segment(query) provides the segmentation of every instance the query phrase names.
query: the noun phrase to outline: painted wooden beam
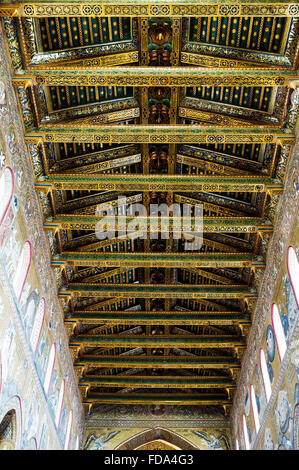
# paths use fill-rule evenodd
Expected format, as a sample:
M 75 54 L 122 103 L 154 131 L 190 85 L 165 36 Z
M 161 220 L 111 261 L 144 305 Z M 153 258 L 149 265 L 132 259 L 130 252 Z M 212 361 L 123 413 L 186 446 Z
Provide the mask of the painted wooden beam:
M 167 336 L 161 335 L 146 335 L 142 336 L 134 335 L 126 335 L 79 335 L 71 338 L 69 342 L 70 346 L 101 347 L 142 347 L 149 348 L 158 346 L 164 348 L 220 348 L 246 348 L 246 343 L 244 337 L 237 336 L 195 335 L 178 336 L 178 335 Z
M 109 126 L 100 123 L 100 116 L 91 116 L 86 118 L 71 120 L 66 123 L 51 123 L 48 125 L 44 125 L 37 129 L 34 128 L 26 131 L 25 140 L 29 142 L 40 141 L 56 143 L 113 143 L 128 144 L 132 143 L 147 144 L 181 144 L 185 143 L 212 144 L 244 144 L 263 143 L 267 144 L 274 143 L 278 140 L 284 138 L 291 139 L 295 138 L 293 131 L 289 129 L 275 127 L 271 128 L 263 126 L 248 129 L 204 126 L 198 125 L 127 125 L 125 126 L 113 124 Z
M 197 233 L 221 233 L 245 233 L 272 232 L 273 228 L 270 222 L 261 218 L 245 217 L 225 217 L 221 218 L 211 217 L 204 217 L 201 224 L 193 218 L 190 221 L 191 235 L 196 226 Z M 95 230 L 100 227 L 97 224 L 101 221 L 101 217 L 74 215 L 65 215 L 47 218 L 44 224 L 44 228 L 48 230 L 66 229 L 71 230 Z M 181 218 L 165 217 L 158 218 L 157 229 L 151 217 L 138 217 L 139 229 L 131 229 L 131 232 L 137 230 L 139 234 L 135 236 L 131 234 L 131 238 L 146 235 L 146 233 L 155 233 L 159 232 L 164 233 L 171 233 L 178 238 L 181 238 L 182 230 L 182 223 Z M 137 217 L 133 218 L 131 217 L 123 218 L 119 217 L 117 218 L 106 218 L 104 223 L 107 223 L 107 230 L 115 230 L 115 232 L 123 233 L 125 227 L 129 228 L 127 224 L 131 222 L 137 221 Z M 119 240 L 129 239 L 130 236 L 122 235 Z
M 85 253 L 79 252 L 64 252 L 53 256 L 52 261 L 53 266 L 65 263 L 74 266 L 120 267 L 130 268 L 143 267 L 167 267 L 186 268 L 190 267 L 195 268 L 203 268 L 210 267 L 214 268 L 225 267 L 244 267 L 261 268 L 265 267 L 265 262 L 262 256 L 237 253 L 205 253 L 191 254 L 186 252 L 182 253 L 135 253 L 125 253 L 89 252 Z
M 220 369 L 226 368 L 235 369 L 240 369 L 240 362 L 238 359 L 226 356 L 206 356 L 202 357 L 186 356 L 147 356 L 143 355 L 137 356 L 130 356 L 126 355 L 120 356 L 109 356 L 105 355 L 99 356 L 89 356 L 85 355 L 78 358 L 74 363 L 74 367 L 84 367 L 88 366 L 97 368 L 106 367 L 135 368 L 159 368 L 168 369 L 173 368 L 194 369 L 207 369 L 205 368 Z
M 18 82 L 23 79 L 27 84 L 29 80 L 34 84 L 41 86 L 93 86 L 97 85 L 104 86 L 130 86 L 141 87 L 164 86 L 174 87 L 191 86 L 241 86 L 260 86 L 264 87 L 275 86 L 288 86 L 289 82 L 298 78 L 299 72 L 290 70 L 265 70 L 261 69 L 241 70 L 238 69 L 218 70 L 216 74 L 214 68 L 193 67 L 186 67 L 182 68 L 172 67 L 168 69 L 160 67 L 118 67 L 114 69 L 110 67 L 102 68 L 96 68 L 91 64 L 84 67 L 76 66 L 69 64 L 56 64 L 51 67 L 46 63 L 40 65 L 38 69 L 33 68 L 29 71 L 20 71 L 14 76 L 13 81 Z
M 52 174 L 48 176 L 40 176 L 35 185 L 36 189 L 73 190 L 112 191 L 158 191 L 195 192 L 200 191 L 217 193 L 220 192 L 252 192 L 277 191 L 282 191 L 283 187 L 281 182 L 267 176 L 255 176 L 251 175 L 241 176 L 236 175 L 230 176 L 221 175 L 217 176 L 209 175 L 202 176 L 198 175 L 159 175 L 127 174 L 123 175 L 117 174 L 105 174 L 93 175 L 62 173 L 64 174 Z
M 92 393 L 90 391 L 83 401 L 84 404 L 93 404 L 97 403 L 106 404 L 154 404 L 177 405 L 219 405 L 223 406 L 232 404 L 232 400 L 228 398 L 227 394 L 220 393 L 218 394 L 199 394 L 177 394 L 147 393 L 140 394 L 134 393 L 120 393 L 116 394 Z
M 163 2 L 156 2 L 144 0 L 137 0 L 133 2 L 128 0 L 107 0 L 99 2 L 91 1 L 92 2 L 68 0 L 61 1 L 39 0 L 28 2 L 28 0 L 20 0 L 15 3 L 5 3 L 0 6 L 0 16 L 45 17 L 59 17 L 63 16 L 74 17 L 96 17 L 109 16 L 152 17 L 182 16 L 193 17 L 204 16 L 213 17 L 218 16 L 225 17 L 246 16 L 263 17 L 267 16 L 282 17 L 295 17 L 299 15 L 297 3 L 284 0 L 277 2 L 272 1 L 264 2 L 260 0 L 236 0 L 232 3 L 227 4 L 220 0 L 209 0 L 208 2 L 204 0 L 163 0 Z
M 130 387 L 163 388 L 198 388 L 203 389 L 218 388 L 235 389 L 236 385 L 234 381 L 228 377 L 210 377 L 168 376 L 113 376 L 105 375 L 103 376 L 84 376 L 79 381 L 79 387 L 84 387 L 88 386 L 93 387 Z
M 113 311 L 105 312 L 101 311 L 95 312 L 82 311 L 71 315 L 65 322 L 66 325 L 74 327 L 78 324 L 87 325 L 136 325 L 194 325 L 198 326 L 221 325 L 250 325 L 251 321 L 242 314 L 238 314 L 229 312 L 213 312 L 208 314 L 195 312 L 133 312 Z
M 241 299 L 247 297 L 257 298 L 256 290 L 245 285 L 202 285 L 180 284 L 137 284 L 133 283 L 125 284 L 96 284 L 79 283 L 77 284 L 71 283 L 66 287 L 59 288 L 59 296 L 65 296 L 72 295 L 75 297 L 121 297 L 126 298 L 130 297 L 141 298 L 165 298 L 196 299 Z

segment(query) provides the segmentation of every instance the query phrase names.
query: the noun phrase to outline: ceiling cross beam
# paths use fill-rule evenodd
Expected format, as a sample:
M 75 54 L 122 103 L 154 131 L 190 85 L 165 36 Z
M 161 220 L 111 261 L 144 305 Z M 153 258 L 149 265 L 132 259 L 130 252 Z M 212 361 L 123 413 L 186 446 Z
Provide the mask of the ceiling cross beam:
M 108 335 L 78 335 L 70 338 L 70 346 L 97 347 L 138 347 L 149 348 L 153 347 L 172 348 L 202 348 L 206 349 L 211 348 L 239 348 L 244 349 L 246 346 L 245 338 L 240 336 L 196 335 L 188 335 L 184 336 L 174 335 L 167 336 L 163 335 Z
M 247 233 L 272 232 L 273 228 L 270 222 L 258 217 L 225 217 L 221 218 L 205 217 L 200 223 L 194 218 L 190 218 L 190 227 L 185 232 L 193 236 L 200 233 Z M 57 230 L 61 229 L 74 230 L 97 230 L 98 224 L 101 220 L 101 217 L 76 215 L 61 215 L 54 217 L 50 217 L 46 219 L 44 226 L 45 230 Z M 157 218 L 157 224 L 153 222 L 153 218 L 149 217 L 138 217 L 139 229 L 131 229 L 132 237 L 142 236 L 148 232 L 169 234 L 170 230 L 176 237 L 176 233 L 181 239 L 182 231 L 182 218 L 166 217 Z M 102 220 L 106 224 L 107 230 L 112 230 L 121 233 L 120 240 L 130 239 L 129 235 L 123 234 L 127 224 L 137 222 L 137 217 L 108 217 Z
M 298 79 L 298 71 L 286 70 L 276 70 L 256 69 L 242 70 L 238 69 L 218 70 L 215 74 L 215 68 L 187 67 L 182 68 L 176 67 L 167 68 L 157 67 L 119 67 L 115 68 L 105 67 L 84 66 L 67 64 L 54 64 L 50 67 L 46 63 L 34 69 L 18 71 L 13 78 L 13 82 L 27 84 L 31 81 L 33 85 L 44 86 L 94 86 L 98 84 L 102 86 L 122 86 L 145 87 L 159 86 L 178 87 L 190 86 L 194 87 L 209 86 L 242 86 L 246 87 L 257 86 L 265 87 L 276 86 L 289 86 L 293 80 Z
M 78 324 L 85 325 L 101 325 L 105 324 L 110 325 L 130 325 L 134 324 L 143 325 L 194 325 L 198 326 L 221 325 L 251 325 L 250 319 L 243 314 L 232 312 L 186 312 L 170 311 L 152 312 L 120 311 L 77 311 L 70 314 L 65 321 L 65 323 L 74 327 Z
M 206 16 L 211 17 L 219 16 L 226 17 L 244 16 L 265 17 L 269 16 L 280 17 L 295 17 L 299 15 L 297 5 L 293 2 L 283 0 L 273 3 L 273 1 L 261 2 L 258 0 L 236 0 L 228 5 L 219 0 L 177 0 L 164 0 L 163 3 L 150 1 L 140 0 L 133 3 L 128 0 L 105 0 L 100 3 L 93 1 L 89 2 L 85 2 L 70 0 L 59 1 L 54 2 L 50 0 L 37 0 L 29 2 L 26 0 L 20 0 L 14 3 L 5 3 L 0 6 L 0 16 L 37 17 L 41 18 L 46 17 L 59 17 L 63 16 L 70 17 L 95 17 L 111 16 L 142 17 L 162 17 L 173 16 L 196 17 Z
M 130 174 L 123 175 L 115 174 L 84 175 L 70 174 L 52 174 L 48 176 L 39 177 L 35 185 L 36 189 L 77 190 L 110 191 L 169 191 L 192 192 L 200 191 L 217 193 L 220 192 L 252 192 L 277 191 L 282 191 L 283 187 L 282 183 L 274 179 L 267 176 L 260 176 L 250 175 L 242 176 L 232 175 L 228 176 L 200 175 L 160 175 Z
M 203 389 L 216 388 L 225 388 L 236 389 L 236 384 L 230 377 L 208 377 L 168 376 L 118 376 L 107 375 L 105 376 L 92 376 L 88 375 L 82 377 L 79 381 L 79 387 L 83 386 L 84 387 L 88 386 L 93 387 L 120 387 L 127 386 L 132 387 L 161 388 L 199 388 Z
M 76 359 L 74 363 L 74 368 L 87 367 L 94 367 L 98 368 L 111 366 L 125 368 L 157 368 L 168 369 L 173 368 L 194 369 L 206 369 L 210 368 L 215 369 L 221 369 L 225 368 L 236 369 L 240 369 L 240 363 L 238 359 L 227 356 L 206 356 L 202 357 L 182 356 L 147 356 L 143 355 L 137 356 L 110 356 L 106 355 L 98 356 L 84 355 Z
M 40 141 L 56 143 L 113 143 L 128 144 L 132 143 L 157 144 L 190 144 L 194 143 L 203 144 L 235 144 L 274 143 L 278 140 L 286 138 L 291 139 L 295 138 L 293 131 L 285 128 L 272 127 L 258 127 L 247 129 L 211 126 L 189 125 L 135 125 L 133 124 L 124 126 L 115 124 L 108 126 L 99 122 L 97 116 L 92 116 L 88 119 L 84 118 L 81 123 L 81 119 L 73 119 L 66 123 L 52 123 L 48 125 L 44 124 L 37 129 L 33 128 L 26 131 L 25 137 L 25 141 L 31 142 L 36 140 Z
M 225 267 L 240 267 L 265 268 L 265 263 L 263 257 L 256 255 L 236 253 L 200 253 L 192 256 L 188 253 L 150 253 L 152 252 L 139 253 L 135 252 L 131 253 L 121 253 L 111 252 L 108 257 L 106 252 L 88 252 L 84 253 L 80 252 L 63 252 L 52 257 L 52 266 L 63 263 L 69 264 L 73 266 L 121 267 L 129 268 L 144 267 L 150 267 L 203 268 L 210 267 L 214 268 Z
M 232 401 L 227 394 L 220 393 L 216 395 L 214 394 L 198 394 L 200 393 L 192 394 L 188 394 L 184 393 L 178 394 L 173 393 L 169 394 L 155 393 L 146 393 L 140 394 L 129 392 L 131 393 L 118 393 L 114 394 L 108 393 L 95 393 L 90 392 L 83 398 L 83 404 L 93 404 L 97 403 L 102 404 L 149 404 L 182 405 L 231 405 Z

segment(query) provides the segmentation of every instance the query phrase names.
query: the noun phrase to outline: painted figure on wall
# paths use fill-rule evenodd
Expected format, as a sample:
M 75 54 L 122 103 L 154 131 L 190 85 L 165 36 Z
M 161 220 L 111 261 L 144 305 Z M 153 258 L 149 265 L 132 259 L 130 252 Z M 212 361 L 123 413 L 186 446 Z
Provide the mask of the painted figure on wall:
M 286 311 L 282 317 L 282 320 L 285 334 L 287 338 L 287 342 L 289 342 L 294 327 L 299 314 L 298 309 L 299 311 L 296 301 L 291 283 L 288 275 L 285 275 L 283 279 L 284 281 L 284 288 L 283 292 L 285 299 L 285 305 L 283 306 Z
M 42 382 L 43 382 L 45 377 L 48 359 L 50 348 L 50 340 L 48 336 L 47 331 L 44 329 L 42 333 L 36 353 L 36 363 L 39 375 Z
M 277 405 L 275 412 L 279 433 L 278 436 L 278 441 L 276 445 L 276 448 L 284 450 L 293 450 L 292 441 L 292 434 L 293 436 L 292 427 L 292 413 L 293 409 L 289 402 L 287 397 L 287 393 L 285 390 L 281 390 L 278 394 Z
M 10 235 L 5 246 L 4 246 L 2 251 L 3 255 L 3 260 L 5 263 L 5 267 L 7 274 L 10 279 L 13 279 L 13 276 L 17 268 L 18 262 L 20 256 L 21 250 L 21 244 L 17 236 L 17 231 L 15 227 L 12 227 Z
M 55 412 L 57 406 L 59 393 L 58 384 L 59 376 L 57 371 L 56 368 L 54 368 L 51 381 L 50 387 L 48 395 L 48 399 L 51 405 L 53 411 Z
M 35 290 L 31 292 L 27 299 L 27 301 L 25 307 L 25 311 L 23 317 L 24 326 L 25 332 L 28 342 L 30 341 L 30 338 L 35 317 L 37 308 L 40 300 L 40 297 L 37 291 L 37 289 L 35 289 Z
M 264 442 L 264 450 L 274 450 L 274 445 L 270 429 L 268 428 L 267 427 L 265 431 Z
M 105 450 L 106 446 L 106 443 L 119 433 L 119 431 L 114 431 L 110 433 L 105 437 L 105 434 L 101 434 L 98 438 L 93 434 L 89 435 L 87 439 L 86 443 L 84 447 L 84 450 Z M 94 443 L 89 447 L 91 443 L 92 442 Z
M 35 450 L 36 446 L 36 440 L 35 438 L 37 434 L 38 430 L 38 425 L 40 417 L 40 404 L 37 398 L 36 391 L 32 387 L 30 406 L 26 406 L 25 409 L 27 413 L 24 417 L 24 428 L 22 442 L 22 449 L 29 450 Z
M 197 431 L 193 431 L 194 434 L 200 437 L 206 441 L 209 450 L 229 450 L 230 448 L 228 440 L 226 436 L 222 434 L 218 439 L 217 437 L 212 434 L 209 435 L 209 437 L 202 433 Z M 221 440 L 224 444 L 224 448 L 221 442 Z
M 256 374 L 256 381 L 257 387 L 255 392 L 256 398 L 259 417 L 261 419 L 264 413 L 267 404 L 265 392 L 263 384 L 261 372 L 259 364 L 257 364 L 255 370 Z
M 244 405 L 244 410 L 247 417 L 249 415 L 250 407 L 250 394 L 248 390 L 247 391 L 245 398 Z
M 64 405 L 62 410 L 61 415 L 59 429 L 58 428 L 60 438 L 62 442 L 64 442 L 66 433 L 66 427 L 67 413 L 67 409 L 66 405 Z
M 2 378 L 3 388 L 8 386 L 9 381 L 11 380 L 11 376 L 13 371 L 13 365 L 15 362 L 15 347 L 16 349 L 15 340 L 15 335 L 16 331 L 14 325 L 10 322 L 0 340 L 0 346 L 2 362 Z
M 275 337 L 273 329 L 271 325 L 268 325 L 266 333 L 266 338 L 267 358 L 268 358 L 267 365 L 269 376 L 269 377 L 272 384 L 274 379 L 274 375 L 273 368 L 271 363 L 272 363 L 275 357 Z

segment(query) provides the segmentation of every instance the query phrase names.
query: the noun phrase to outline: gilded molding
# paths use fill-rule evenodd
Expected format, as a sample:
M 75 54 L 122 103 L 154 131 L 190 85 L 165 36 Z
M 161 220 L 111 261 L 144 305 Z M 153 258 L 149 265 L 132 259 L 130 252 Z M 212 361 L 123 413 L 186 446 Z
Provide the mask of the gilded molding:
M 86 366 L 95 367 L 115 366 L 120 365 L 123 367 L 146 368 L 150 368 L 159 366 L 159 368 L 177 368 L 178 366 L 181 368 L 216 368 L 230 368 L 233 370 L 237 370 L 241 367 L 238 359 L 230 357 L 222 356 L 219 353 L 219 356 L 207 356 L 203 357 L 197 356 L 180 357 L 168 356 L 159 357 L 149 356 L 109 356 L 105 355 L 99 356 L 86 355 L 79 357 L 75 360 L 74 367 L 79 367 L 78 368 Z M 113 313 L 118 314 L 118 311 Z
M 22 16 L 35 17 L 62 16 L 144 16 L 154 17 L 177 16 L 223 16 L 227 17 L 242 16 L 249 16 L 262 17 L 266 16 L 295 17 L 299 15 L 299 6 L 295 3 L 284 2 L 278 3 L 261 3 L 257 1 L 243 2 L 236 2 L 229 4 L 224 4 L 218 1 L 211 1 L 207 4 L 205 1 L 179 0 L 170 1 L 166 0 L 161 4 L 149 2 L 137 2 L 131 3 L 127 1 L 117 0 L 107 1 L 100 4 L 95 2 L 88 3 L 79 1 L 75 2 L 67 1 L 56 3 L 49 1 L 38 1 L 30 3 L 23 1 L 16 2 L 15 6 L 3 4 L 0 8 L 0 16 L 5 16 L 10 15 L 15 17 L 17 13 Z
M 90 335 L 79 335 L 73 337 L 70 341 L 71 346 L 82 344 L 86 346 L 114 347 L 126 345 L 130 347 L 139 347 L 137 346 L 150 347 L 160 345 L 164 347 L 183 347 L 220 348 L 224 348 L 233 347 L 244 348 L 247 346 L 244 338 L 237 336 L 221 336 L 215 335 L 211 336 L 205 335 L 197 335 L 177 336 L 179 335 L 165 336 L 164 335 L 158 336 L 148 335 L 150 336 L 124 335 L 96 336 Z
M 199 258 L 185 253 L 162 253 L 158 254 L 154 253 L 109 253 L 109 258 L 105 253 L 91 253 L 63 252 L 52 257 L 52 267 L 58 263 L 65 262 L 73 266 L 88 266 L 107 267 L 127 267 L 129 263 L 131 267 L 163 267 L 200 268 L 211 267 L 215 268 L 224 267 L 250 267 L 261 268 L 266 265 L 262 257 L 255 255 L 228 253 L 213 253 L 212 255 L 208 253 L 201 253 Z
M 224 395 L 219 394 L 216 396 L 208 394 L 184 394 L 179 395 L 174 393 L 172 394 L 166 394 L 158 393 L 154 394 L 150 393 L 142 394 L 128 393 L 114 394 L 107 394 L 103 393 L 99 394 L 89 392 L 87 396 L 83 400 L 84 404 L 102 403 L 105 404 L 132 404 L 136 405 L 147 404 L 184 405 L 220 405 L 224 406 L 231 405 L 232 401 L 226 394 Z M 171 421 L 169 421 L 169 427 L 172 427 Z M 144 426 L 148 425 L 148 420 Z M 198 429 L 198 423 L 196 427 Z
M 196 86 L 288 86 L 290 82 L 298 78 L 298 71 L 283 70 L 278 72 L 277 69 L 273 70 L 241 70 L 237 68 L 230 69 L 226 71 L 222 69 L 218 70 L 216 75 L 214 68 L 200 70 L 196 67 L 184 67 L 184 69 L 172 67 L 169 70 L 161 67 L 137 67 L 133 66 L 129 68 L 119 67 L 117 69 L 105 68 L 96 68 L 104 64 L 87 65 L 87 62 L 81 66 L 79 62 L 75 65 L 68 63 L 58 66 L 54 64 L 50 67 L 46 65 L 35 68 L 31 68 L 30 72 L 24 71 L 20 72 L 14 77 L 17 79 L 24 74 L 34 80 L 36 84 L 43 86 L 92 86 L 96 85 L 103 86 L 132 86 L 143 87 L 164 86 L 173 87 Z M 104 61 L 108 56 L 102 58 Z
M 291 130 L 275 128 L 253 128 L 248 131 L 241 129 L 237 129 L 194 126 L 178 125 L 174 126 L 164 125 L 150 125 L 146 126 L 140 125 L 118 126 L 107 126 L 99 124 L 98 126 L 87 124 L 77 127 L 74 120 L 62 126 L 54 122 L 49 131 L 46 127 L 41 127 L 37 130 L 31 130 L 26 132 L 25 139 L 39 136 L 46 142 L 101 143 L 151 143 L 155 144 L 186 143 L 198 143 L 217 144 L 236 143 L 240 144 L 247 143 L 274 143 L 277 139 L 285 137 L 293 138 L 294 136 Z
M 79 383 L 79 387 L 88 385 L 94 387 L 104 387 L 108 386 L 118 387 L 122 387 L 126 386 L 133 387 L 141 386 L 148 389 L 157 387 L 164 388 L 181 388 L 185 389 L 194 388 L 208 389 L 213 388 L 228 389 L 237 388 L 235 383 L 231 378 L 215 376 L 217 377 L 212 376 L 201 378 L 203 377 L 161 376 L 128 376 L 88 375 L 82 377 Z
M 204 169 L 205 171 L 209 171 L 214 173 L 230 175 L 232 174 L 239 175 L 248 175 L 248 171 L 226 165 L 222 165 L 215 162 L 212 162 L 184 155 L 177 154 L 176 161 L 178 163 L 186 165 Z
M 232 191 L 263 192 L 268 189 L 282 191 L 283 188 L 282 183 L 266 176 L 237 176 L 239 175 L 226 176 L 170 175 L 150 175 L 136 174 L 132 175 L 128 174 L 124 175 L 99 175 L 95 176 L 83 175 L 59 174 L 52 174 L 49 176 L 40 177 L 36 185 L 37 190 L 49 186 L 56 190 L 77 189 L 104 190 L 117 191 L 180 191 L 184 192 L 191 191 L 221 192 Z
M 271 232 L 273 228 L 270 222 L 265 221 L 261 218 L 238 217 L 224 218 L 204 217 L 203 224 L 200 228 L 204 233 L 215 233 L 219 232 L 228 233 L 257 233 L 261 231 Z M 68 215 L 61 215 L 59 216 L 47 218 L 43 228 L 53 229 L 84 230 L 95 230 L 100 218 L 89 216 L 84 216 L 78 215 L 74 216 Z M 158 227 L 158 232 L 168 232 L 170 227 L 171 231 L 176 231 L 176 226 L 181 234 L 181 222 L 171 217 L 164 220 L 159 218 Z M 146 232 L 150 231 L 150 218 L 144 218 L 138 217 L 139 230 Z M 107 227 L 117 230 L 119 229 L 118 220 L 116 223 L 113 218 L 110 225 L 106 219 Z M 195 219 L 191 219 L 191 226 L 194 230 Z M 127 222 L 134 221 L 134 218 L 127 217 Z
M 200 125 L 219 125 L 224 126 L 228 128 L 255 128 L 258 122 L 250 122 L 245 119 L 240 119 L 225 115 L 218 114 L 201 110 L 184 107 L 180 106 L 179 109 L 178 116 L 181 118 L 200 121 Z

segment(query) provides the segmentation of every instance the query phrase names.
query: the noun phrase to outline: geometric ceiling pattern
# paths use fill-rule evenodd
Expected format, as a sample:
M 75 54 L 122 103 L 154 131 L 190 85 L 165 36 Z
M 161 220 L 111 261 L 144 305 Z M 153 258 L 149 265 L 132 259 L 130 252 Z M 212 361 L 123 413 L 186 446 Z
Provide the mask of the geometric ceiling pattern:
M 87 413 L 94 413 L 104 405 L 125 404 L 170 404 L 208 406 L 228 415 L 232 404 L 273 230 L 284 184 L 285 173 L 294 142 L 295 114 L 292 93 L 298 74 L 298 6 L 287 3 L 236 2 L 227 6 L 221 2 L 166 2 L 162 5 L 146 2 L 111 1 L 102 3 L 37 1 L 30 3 L 20 2 L 0 6 L 11 60 L 12 75 L 42 211 L 72 356 L 84 407 Z M 201 204 L 203 215 L 201 248 L 185 251 L 185 239 L 175 237 L 174 231 L 165 239 L 162 223 L 151 238 L 149 217 L 142 217 L 146 236 L 140 240 L 121 236 L 121 226 L 117 225 L 114 237 L 100 240 L 96 234 L 97 223 L 101 220 L 96 208 L 103 203 L 110 203 L 118 215 L 126 215 L 131 221 L 133 204 L 142 204 L 148 209 L 151 204 L 190 204 L 193 222 L 197 205 Z M 175 216 L 170 216 L 170 223 L 175 227 Z

